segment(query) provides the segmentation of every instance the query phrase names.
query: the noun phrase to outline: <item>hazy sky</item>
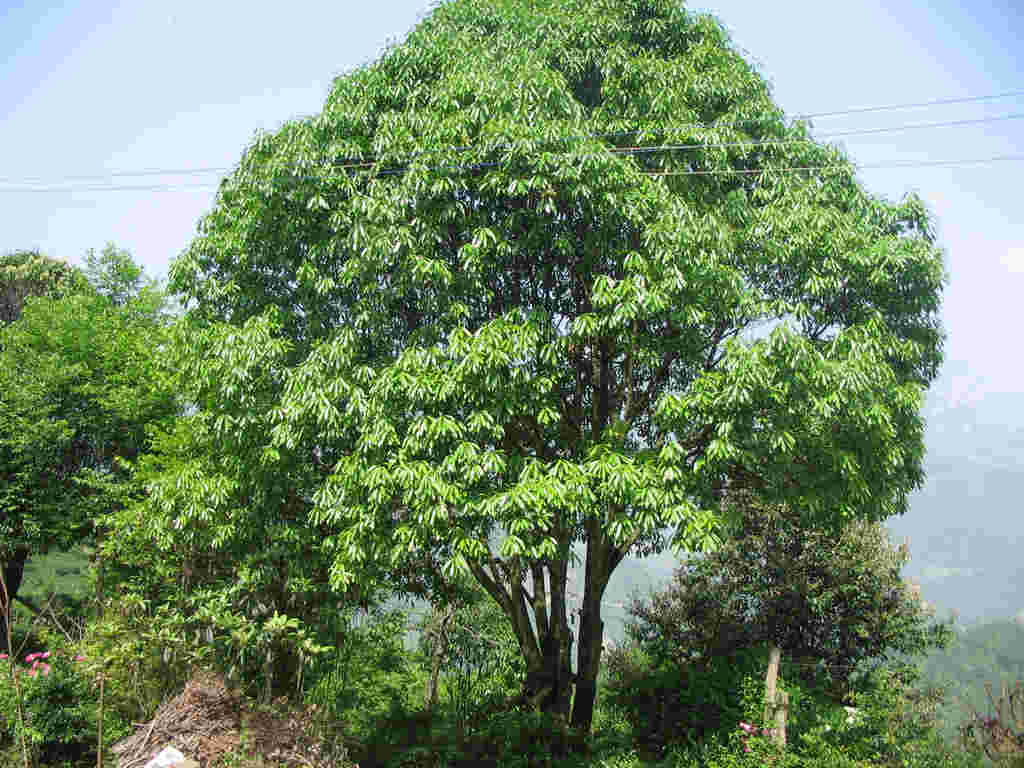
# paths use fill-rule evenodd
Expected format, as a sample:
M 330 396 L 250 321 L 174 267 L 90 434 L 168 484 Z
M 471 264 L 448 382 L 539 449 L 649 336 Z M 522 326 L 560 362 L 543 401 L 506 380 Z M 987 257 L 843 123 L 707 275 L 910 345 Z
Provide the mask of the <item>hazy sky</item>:
M 77 263 L 86 249 L 112 241 L 132 252 L 152 274 L 161 275 L 194 234 L 197 220 L 211 206 L 215 182 L 234 164 L 257 129 L 274 129 L 287 119 L 320 111 L 332 78 L 373 59 L 388 40 L 402 37 L 428 9 L 422 0 L 317 3 L 153 2 L 4 3 L 0 2 L 0 112 L 0 251 L 31 247 Z M 1024 293 L 1024 210 L 1019 189 L 1024 159 L 1007 159 L 968 166 L 863 169 L 860 176 L 870 190 L 895 198 L 916 189 L 935 212 L 951 278 L 945 297 L 948 360 L 928 399 L 929 480 L 906 516 L 889 524 L 896 536 L 911 535 L 912 561 L 905 573 L 923 583 L 923 595 L 945 612 L 957 607 L 965 621 L 1005 616 L 1024 609 L 1024 468 L 1024 367 L 1018 310 Z M 1024 21 L 1019 0 L 825 3 L 711 0 L 690 7 L 714 12 L 770 81 L 784 110 L 798 114 L 1024 91 Z M 1024 118 L 978 124 L 839 138 L 857 163 L 889 165 L 1024 155 Z M 814 119 L 816 134 L 1024 114 L 1024 94 L 1014 98 Z M 109 175 L 119 172 L 207 169 L 221 170 L 203 174 Z

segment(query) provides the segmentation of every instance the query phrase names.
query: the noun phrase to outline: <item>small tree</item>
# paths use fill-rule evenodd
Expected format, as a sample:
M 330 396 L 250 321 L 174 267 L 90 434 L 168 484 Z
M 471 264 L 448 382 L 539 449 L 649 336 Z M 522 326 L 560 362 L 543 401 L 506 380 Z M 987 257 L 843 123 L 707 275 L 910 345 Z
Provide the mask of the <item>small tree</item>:
M 688 561 L 677 570 L 670 585 L 645 600 L 634 599 L 629 612 L 638 621 L 627 626 L 631 636 L 663 658 L 688 659 L 729 655 L 736 650 L 770 644 L 780 647 L 785 658 L 799 663 L 809 681 L 822 674 L 830 679 L 840 699 L 850 677 L 861 662 L 882 661 L 897 653 L 912 655 L 947 646 L 954 635 L 946 625 L 933 623 L 928 612 L 899 574 L 909 555 L 905 547 L 893 548 L 883 524 L 852 520 L 837 535 L 802 525 L 800 516 L 785 506 L 764 504 L 749 494 L 732 494 L 726 504 L 735 521 L 731 536 L 722 548 L 704 557 Z
M 131 482 L 129 466 L 149 444 L 147 429 L 178 410 L 174 394 L 155 385 L 155 355 L 165 337 L 161 321 L 154 314 L 159 298 L 147 293 L 136 307 L 133 296 L 122 306 L 93 290 L 81 276 L 66 275 L 61 267 L 50 269 L 58 289 L 25 301 L 16 320 L 0 328 L 0 513 L 0 556 L 12 598 L 17 596 L 25 561 L 33 555 L 95 541 L 98 518 L 124 505 L 138 490 Z M 64 285 L 76 288 L 65 296 Z M 18 267 L 19 275 L 30 262 Z
M 84 275 L 99 293 L 109 298 L 116 306 L 122 306 L 140 293 L 146 283 L 143 268 L 135 262 L 127 250 L 117 248 L 116 244 L 109 242 L 98 255 L 94 249 L 89 249 L 84 256 Z
M 81 272 L 63 261 L 47 257 L 35 250 L 13 251 L 0 257 L 0 326 L 10 324 L 19 318 L 27 298 L 34 296 L 62 297 L 81 290 L 85 287 L 85 278 Z

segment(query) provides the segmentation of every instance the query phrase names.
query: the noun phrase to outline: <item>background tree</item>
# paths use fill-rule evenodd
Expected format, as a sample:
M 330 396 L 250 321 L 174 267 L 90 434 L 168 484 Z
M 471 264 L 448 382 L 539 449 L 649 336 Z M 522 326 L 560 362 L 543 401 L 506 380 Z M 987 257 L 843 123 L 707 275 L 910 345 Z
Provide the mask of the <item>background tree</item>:
M 172 286 L 189 305 L 186 375 L 208 389 L 196 400 L 202 440 L 219 450 L 216 475 L 185 483 L 176 471 L 152 482 L 166 524 L 192 530 L 273 520 L 287 504 L 294 532 L 308 519 L 336 586 L 367 585 L 409 558 L 469 571 L 501 608 L 516 635 L 527 671 L 523 689 L 546 711 L 567 715 L 584 732 L 591 724 L 603 636 L 600 602 L 612 572 L 629 552 L 657 549 L 666 526 L 682 548 L 703 549 L 717 544 L 722 490 L 750 489 L 769 503 L 790 503 L 808 526 L 838 529 L 848 517 L 879 521 L 906 509 L 907 494 L 923 481 L 921 399 L 941 360 L 939 297 L 944 274 L 930 221 L 918 197 L 894 204 L 866 193 L 841 149 L 814 142 L 805 123 L 788 123 L 765 82 L 734 48 L 715 19 L 683 10 L 675 0 L 457 0 L 442 5 L 377 63 L 337 79 L 321 114 L 258 137 L 226 180 L 191 246 L 172 266 Z M 571 629 L 566 583 L 574 542 L 586 546 L 579 624 Z
M 47 257 L 35 250 L 23 250 L 8 253 L 0 257 L 0 326 L 14 322 L 20 315 L 25 302 L 30 296 L 49 296 L 55 298 L 67 295 L 84 287 L 85 281 L 81 272 L 63 261 Z
M 801 523 L 799 515 L 783 505 L 764 505 L 748 494 L 738 494 L 727 501 L 739 522 L 723 547 L 703 557 L 691 559 L 678 568 L 671 583 L 646 599 L 635 599 L 629 610 L 635 621 L 627 625 L 630 636 L 658 659 L 682 662 L 730 655 L 741 649 L 777 644 L 785 657 L 797 663 L 805 681 L 829 680 L 838 702 L 846 695 L 850 677 L 867 662 L 878 664 L 898 655 L 902 660 L 948 646 L 954 637 L 948 626 L 936 622 L 899 575 L 909 555 L 905 547 L 893 548 L 883 524 L 859 520 L 848 522 L 837 535 L 827 530 L 809 529 Z
M 152 294 L 129 298 L 119 307 L 107 296 L 92 289 L 82 277 L 55 267 L 47 274 L 56 275 L 57 285 L 75 285 L 75 290 L 60 297 L 40 296 L 26 300 L 17 319 L 0 329 L 0 512 L 0 558 L 7 573 L 19 576 L 8 580 L 13 598 L 17 593 L 24 564 L 30 556 L 95 540 L 97 518 L 120 505 L 133 493 L 128 466 L 148 445 L 147 426 L 176 412 L 174 395 L 153 386 L 154 356 L 162 343 L 163 331 L 159 317 L 153 314 L 160 301 Z
M 109 242 L 98 255 L 94 249 L 89 249 L 84 256 L 84 273 L 96 290 L 104 295 L 108 296 L 115 305 L 122 306 L 131 298 L 137 295 L 143 286 L 143 268 L 136 264 L 128 251 L 117 247 L 114 243 Z
M 0 255 L 0 328 L 18 320 L 27 299 L 33 296 L 47 296 L 58 297 L 83 287 L 85 282 L 82 274 L 65 262 L 47 257 L 34 250 L 22 250 Z M 11 585 L 12 594 L 16 596 L 22 580 L 26 551 L 17 548 L 10 556 L 0 555 L 6 583 Z M 4 626 L 0 618 L 0 631 Z M 7 636 L 1 630 L 0 636 Z

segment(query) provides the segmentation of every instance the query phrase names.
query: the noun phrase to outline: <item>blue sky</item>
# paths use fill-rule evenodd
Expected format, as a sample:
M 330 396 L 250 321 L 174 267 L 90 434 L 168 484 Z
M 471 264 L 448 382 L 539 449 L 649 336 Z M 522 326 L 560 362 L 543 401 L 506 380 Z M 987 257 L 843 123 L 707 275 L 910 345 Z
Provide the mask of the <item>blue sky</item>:
M 232 167 L 253 133 L 320 110 L 332 78 L 373 59 L 388 40 L 402 37 L 428 9 L 423 0 L 386 0 L 376 3 L 318 3 L 295 0 L 285 5 L 235 2 L 119 3 L 91 0 L 73 3 L 0 3 L 0 117 L 0 250 L 35 247 L 77 263 L 86 249 L 112 241 L 131 250 L 151 274 L 165 275 L 171 259 L 189 243 L 199 217 L 211 206 L 214 187 L 148 191 L 26 191 L 25 187 L 88 183 L 108 184 L 111 171 Z M 945 298 L 948 362 L 928 398 L 929 481 L 906 516 L 889 524 L 897 536 L 910 535 L 913 559 L 906 573 L 924 584 L 924 595 L 945 610 L 955 606 L 966 620 L 1008 615 L 1024 609 L 1024 520 L 1020 500 L 1024 486 L 1024 370 L 1016 311 L 1024 292 L 1024 212 L 1018 187 L 1024 161 L 1014 160 L 966 167 L 865 169 L 860 176 L 869 189 L 894 198 L 916 189 L 935 212 L 951 278 Z M 778 102 L 791 114 L 1024 91 L 1024 11 L 1012 0 L 986 2 L 834 2 L 710 0 L 690 6 L 716 14 L 773 85 Z M 870 164 L 1024 155 L 1024 119 L 843 139 L 854 161 Z M 815 119 L 817 134 L 1024 113 L 1024 96 L 1002 100 Z M 218 175 L 119 177 L 117 185 L 186 184 L 217 180 Z

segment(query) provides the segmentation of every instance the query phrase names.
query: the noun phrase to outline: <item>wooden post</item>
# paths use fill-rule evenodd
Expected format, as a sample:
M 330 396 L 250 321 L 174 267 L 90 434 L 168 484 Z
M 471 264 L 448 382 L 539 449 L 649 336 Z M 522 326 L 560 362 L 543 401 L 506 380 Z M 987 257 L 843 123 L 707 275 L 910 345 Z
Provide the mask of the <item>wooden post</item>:
M 772 646 L 770 653 L 770 658 L 765 681 L 764 714 L 762 722 L 765 728 L 771 722 L 774 729 L 773 741 L 780 746 L 785 746 L 786 742 L 785 728 L 788 711 L 788 694 L 784 691 L 777 691 L 777 678 L 781 655 L 781 649 L 777 646 Z
M 97 768 L 103 768 L 103 728 L 104 706 L 104 686 L 105 680 L 102 667 L 101 667 L 99 683 L 100 687 L 99 694 L 99 708 L 97 744 Z
M 786 744 L 786 724 L 788 715 L 789 699 L 787 691 L 778 691 L 777 693 L 773 740 L 778 746 L 785 748 Z
M 765 681 L 764 710 L 764 714 L 762 722 L 766 724 L 773 720 L 776 697 L 776 690 L 778 670 L 780 662 L 781 650 L 778 646 L 772 646 L 770 653 L 770 658 Z

